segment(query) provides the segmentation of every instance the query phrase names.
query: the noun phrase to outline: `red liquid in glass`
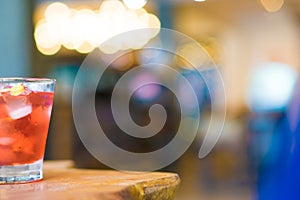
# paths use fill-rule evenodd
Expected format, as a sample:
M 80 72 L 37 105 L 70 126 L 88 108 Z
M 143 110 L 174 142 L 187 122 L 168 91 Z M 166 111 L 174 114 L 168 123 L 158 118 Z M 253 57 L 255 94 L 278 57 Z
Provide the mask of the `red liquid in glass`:
M 0 93 L 0 166 L 6 165 L 25 164 L 32 163 L 43 158 L 51 113 L 54 94 L 53 92 L 34 92 L 32 91 L 28 94 L 21 94 L 17 96 L 13 96 L 8 92 L 4 92 Z

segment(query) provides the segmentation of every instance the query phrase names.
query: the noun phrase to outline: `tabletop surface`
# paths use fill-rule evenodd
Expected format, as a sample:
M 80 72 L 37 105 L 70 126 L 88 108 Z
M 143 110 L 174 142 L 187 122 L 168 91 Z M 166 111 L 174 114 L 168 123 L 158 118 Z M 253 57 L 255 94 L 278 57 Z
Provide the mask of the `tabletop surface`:
M 98 170 L 78 169 L 72 168 L 72 161 L 46 161 L 44 165 L 44 179 L 41 181 L 32 183 L 20 184 L 0 185 L 0 200 L 9 200 L 13 199 L 32 200 L 42 199 L 44 200 L 61 199 L 68 200 L 70 199 L 107 200 L 172 200 L 179 185 L 180 180 L 178 175 L 174 173 L 150 172 L 124 172 L 109 170 Z

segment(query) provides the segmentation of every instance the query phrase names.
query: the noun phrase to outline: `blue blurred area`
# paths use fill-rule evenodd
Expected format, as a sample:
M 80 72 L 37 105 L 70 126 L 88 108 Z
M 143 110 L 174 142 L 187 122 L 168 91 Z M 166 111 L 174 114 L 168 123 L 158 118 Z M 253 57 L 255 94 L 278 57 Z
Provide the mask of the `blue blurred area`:
M 187 110 L 190 116 L 194 117 L 197 116 L 197 111 L 199 108 L 201 113 L 202 112 L 201 108 L 202 109 L 205 103 L 209 102 L 209 95 L 208 91 L 207 86 L 206 86 L 202 76 L 198 71 L 194 70 L 182 69 L 180 73 L 188 82 L 191 86 L 192 89 L 196 96 L 197 100 L 197 104 L 193 104 L 192 97 L 189 97 L 186 85 L 184 85 L 183 81 L 178 76 L 176 79 L 176 85 L 178 88 L 179 94 L 183 97 L 184 101 L 180 103 L 182 103 L 183 109 Z
M 285 199 L 294 200 L 299 199 L 300 193 L 300 129 L 300 125 L 299 121 L 300 117 L 300 87 L 298 87 L 288 109 L 282 115 L 274 127 L 272 138 L 270 140 L 266 154 L 263 158 L 259 168 L 258 189 L 258 195 L 257 199 L 262 200 L 277 200 Z
M 53 68 L 53 70 L 49 73 L 49 77 L 52 78 L 56 79 L 56 88 L 55 93 L 56 91 L 56 96 L 60 98 L 62 101 L 70 103 L 71 101 L 72 95 L 73 85 L 75 78 L 76 75 L 79 68 L 78 66 L 72 65 L 62 65 L 64 66 L 60 66 Z
M 297 176 L 300 161 L 297 161 L 299 145 L 299 125 L 298 121 L 300 117 L 299 108 L 299 94 L 295 94 L 295 87 L 298 75 L 297 71 L 290 66 L 283 63 L 270 62 L 263 64 L 256 69 L 253 74 L 247 99 L 250 110 L 249 117 L 248 127 L 250 135 L 249 138 L 250 168 L 252 168 L 252 176 L 258 173 L 257 184 L 257 195 L 256 199 L 262 200 L 277 199 L 299 199 L 299 186 L 300 176 Z
M 30 73 L 31 58 L 30 45 L 33 38 L 31 34 L 31 28 L 32 30 L 31 21 L 32 21 L 28 1 L 12 0 L 5 0 L 1 1 L 0 12 L 0 52 L 0 77 L 17 76 L 28 76 Z

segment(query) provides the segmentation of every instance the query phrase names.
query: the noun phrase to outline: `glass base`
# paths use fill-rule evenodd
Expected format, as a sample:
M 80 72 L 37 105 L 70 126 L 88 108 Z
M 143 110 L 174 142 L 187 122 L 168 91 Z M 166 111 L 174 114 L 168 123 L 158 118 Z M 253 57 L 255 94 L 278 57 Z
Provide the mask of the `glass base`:
M 0 166 L 0 184 L 5 184 L 24 183 L 31 182 L 41 180 L 43 177 L 42 169 L 43 165 L 43 159 L 40 160 L 31 164 L 25 164 L 9 166 Z

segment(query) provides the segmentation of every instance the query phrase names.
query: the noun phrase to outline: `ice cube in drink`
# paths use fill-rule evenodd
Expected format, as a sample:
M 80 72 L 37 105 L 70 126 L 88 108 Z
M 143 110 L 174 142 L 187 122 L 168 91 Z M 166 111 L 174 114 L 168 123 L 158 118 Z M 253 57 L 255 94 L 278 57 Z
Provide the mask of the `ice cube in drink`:
M 33 163 L 43 158 L 46 140 L 52 107 L 54 92 L 32 91 L 22 85 L 19 84 L 10 88 L 3 88 L 0 91 L 0 166 L 4 166 Z

